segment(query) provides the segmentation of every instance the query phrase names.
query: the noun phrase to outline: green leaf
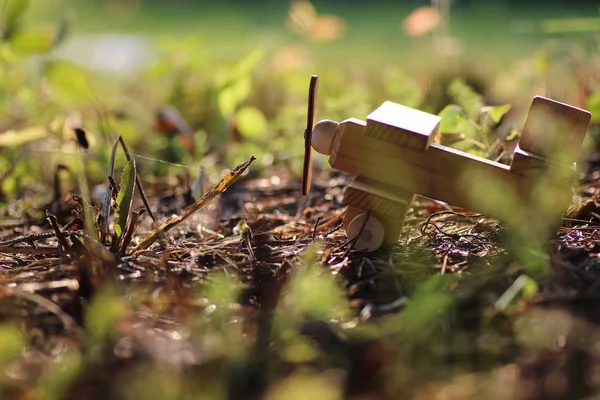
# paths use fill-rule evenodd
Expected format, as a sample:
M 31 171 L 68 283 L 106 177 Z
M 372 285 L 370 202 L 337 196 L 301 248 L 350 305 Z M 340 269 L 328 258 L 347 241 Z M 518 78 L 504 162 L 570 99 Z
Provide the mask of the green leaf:
M 222 89 L 228 86 L 233 85 L 240 80 L 249 79 L 252 72 L 256 67 L 263 56 L 263 52 L 260 50 L 255 50 L 232 67 L 228 69 L 223 68 L 216 72 L 214 81 L 217 88 Z
M 84 361 L 81 352 L 73 345 L 61 351 L 60 362 L 60 367 L 54 368 L 48 368 L 46 372 L 42 375 L 37 383 L 38 393 L 43 393 L 44 400 L 58 400 L 63 399 L 68 396 L 69 391 L 77 378 L 79 377 L 81 372 L 85 367 Z
M 71 106 L 76 105 L 89 104 L 93 99 L 87 73 L 82 69 L 70 63 L 61 61 L 54 61 L 49 64 L 47 68 L 45 77 L 55 96 L 62 104 Z
M 100 229 L 100 234 L 101 240 L 105 241 L 108 236 L 108 223 L 110 215 L 111 210 L 112 188 L 112 184 L 108 184 L 110 178 L 114 177 L 114 168 L 116 157 L 116 153 L 119 142 L 120 136 L 115 142 L 112 147 L 110 159 L 108 166 L 107 181 L 107 187 L 106 191 L 104 195 L 102 211 L 101 210 L 102 219 Z
M 236 114 L 237 125 L 240 132 L 247 137 L 255 137 L 264 134 L 267 128 L 267 121 L 262 112 L 257 108 L 249 106 L 241 107 Z
M 539 292 L 539 286 L 537 282 L 533 279 L 528 277 L 525 284 L 523 286 L 522 291 L 521 291 L 524 298 L 525 299 L 530 299 L 534 296 Z
M 441 119 L 439 127 L 439 132 L 443 134 L 462 134 L 466 138 L 474 139 L 477 135 L 477 129 L 474 123 L 464 114 L 463 110 L 460 106 L 452 104 L 445 107 L 439 114 Z
M 600 89 L 591 95 L 588 99 L 587 106 L 586 108 L 591 112 L 591 122 L 592 124 L 596 123 L 600 123 Z
M 37 28 L 35 29 L 21 30 L 14 35 L 8 42 L 12 51 L 16 54 L 24 57 L 39 54 L 47 53 L 53 48 L 55 37 L 54 32 L 43 28 Z
M 251 91 L 251 81 L 249 77 L 244 77 L 226 86 L 219 92 L 218 99 L 218 104 L 219 110 L 222 116 L 227 117 L 233 115 L 239 104 L 245 100 L 249 95 Z
M 105 285 L 101 291 L 95 296 L 86 314 L 85 322 L 85 326 L 89 332 L 91 338 L 96 341 L 103 342 L 111 337 L 119 320 L 126 314 L 126 306 L 122 298 L 113 287 Z
M 21 349 L 24 344 L 23 338 L 19 329 L 11 325 L 5 324 L 0 325 L 0 365 L 6 365 L 10 361 L 18 356 Z
M 452 104 L 447 106 L 438 114 L 441 119 L 439 127 L 439 131 L 443 134 L 444 133 L 462 133 L 457 130 L 459 125 L 465 118 L 461 107 L 457 105 Z
M 0 134 L 0 147 L 14 148 L 30 142 L 40 140 L 45 138 L 47 134 L 46 128 L 42 127 L 32 127 L 19 130 L 11 130 L 1 133 Z
M 387 98 L 393 98 L 394 101 L 407 107 L 418 108 L 422 103 L 424 95 L 422 88 L 416 81 L 411 79 L 406 73 L 397 68 L 388 68 L 383 71 L 381 78 L 384 85 Z
M 485 147 L 478 138 L 481 130 L 477 124 L 464 115 L 463 110 L 459 105 L 448 105 L 438 114 L 441 118 L 439 129 L 439 133 L 446 135 L 442 137 L 442 143 L 452 147 L 458 150 L 464 151 L 479 156 L 486 157 Z M 453 137 L 459 135 L 458 140 Z M 449 136 L 450 140 L 443 140 L 448 138 Z
M 294 400 L 308 399 L 335 400 L 345 398 L 342 388 L 333 380 L 329 378 L 324 374 L 319 374 L 308 369 L 304 370 L 298 368 L 298 372 L 295 372 L 284 378 L 270 389 L 266 398 L 268 399 L 281 400 L 281 399 Z
M 0 25 L 4 28 L 0 37 L 0 39 L 9 39 L 19 30 L 19 26 L 29 4 L 29 0 L 4 0 L 0 5 L 5 8 L 1 14 L 0 12 Z
M 207 298 L 210 304 L 205 310 L 206 316 L 210 315 L 211 324 L 213 328 L 221 334 L 222 339 L 230 338 L 230 332 L 226 329 L 237 312 L 237 305 L 241 284 L 236 275 L 227 273 L 225 269 L 219 269 L 209 274 L 207 278 L 209 282 L 205 289 L 200 292 L 203 297 Z M 229 343 L 230 347 L 239 343 Z M 235 342 L 239 339 L 231 337 Z M 232 347 L 228 348 L 233 351 Z
M 465 151 L 474 156 L 480 157 L 483 158 L 488 158 L 488 154 L 483 150 L 477 147 L 472 147 L 465 150 Z
M 479 118 L 479 112 L 484 105 L 480 95 L 473 90 L 470 86 L 460 79 L 455 79 L 450 84 L 448 88 L 448 93 L 454 100 L 465 112 L 470 118 L 475 119 Z
M 117 207 L 114 214 L 117 216 L 117 223 L 115 226 L 116 237 L 120 239 L 126 227 L 130 212 L 133 198 L 136 169 L 134 158 L 131 162 L 127 163 L 121 176 L 120 189 L 116 201 Z
M 288 287 L 283 304 L 286 310 L 292 314 L 299 313 L 310 317 L 327 320 L 332 318 L 336 319 L 349 315 L 348 307 L 343 288 L 339 280 L 326 269 L 322 268 L 318 260 L 318 245 L 312 245 L 303 252 L 299 268 L 294 273 Z
M 447 288 L 451 286 L 456 280 L 455 278 L 446 276 L 438 275 L 430 278 L 418 286 L 416 291 L 403 311 L 399 316 L 399 320 L 402 324 L 404 331 L 417 339 L 415 340 L 424 339 L 432 332 L 434 328 L 444 317 L 445 313 L 449 311 L 454 302 L 453 297 L 448 293 Z
M 497 106 L 486 106 L 481 109 L 481 112 L 486 114 L 489 115 L 493 122 L 497 124 L 506 113 L 511 109 L 511 105 L 507 104 L 503 105 Z
M 535 73 L 541 75 L 546 73 L 548 69 L 549 61 L 547 53 L 547 51 L 542 50 L 536 54 L 534 59 Z
M 218 272 L 210 275 L 210 284 L 207 289 L 206 296 L 210 302 L 217 306 L 218 309 L 227 310 L 230 305 L 236 303 L 238 294 L 238 289 L 232 280 L 224 273 L 218 270 Z
M 4 23 L 10 23 L 23 17 L 27 9 L 29 4 L 29 0 L 3 0 L 2 6 L 4 7 L 2 21 Z
M 520 133 L 518 129 L 514 128 L 512 128 L 507 135 L 505 140 L 509 142 L 514 140 L 517 139 Z
M 249 75 L 256 67 L 263 57 L 263 51 L 260 49 L 255 49 L 247 56 L 239 62 L 236 66 L 234 70 L 234 76 L 241 77 Z

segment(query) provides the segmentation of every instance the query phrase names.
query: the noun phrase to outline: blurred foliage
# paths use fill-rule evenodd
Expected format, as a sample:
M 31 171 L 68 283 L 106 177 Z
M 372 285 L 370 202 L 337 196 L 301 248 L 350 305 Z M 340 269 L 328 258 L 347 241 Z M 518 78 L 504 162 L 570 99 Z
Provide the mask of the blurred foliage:
M 100 345 L 110 340 L 120 319 L 126 315 L 127 308 L 124 300 L 114 287 L 106 286 L 95 298 L 87 314 L 86 326 L 88 327 L 90 339 Z
M 441 120 L 439 130 L 442 136 L 441 143 L 489 159 L 500 159 L 505 155 L 498 150 L 502 144 L 502 140 L 493 136 L 493 129 L 510 109 L 510 105 L 484 106 L 482 97 L 462 80 L 458 79 L 451 82 L 448 88 L 449 95 L 459 104 L 452 104 L 445 107 L 440 113 Z
M 2 343 L 0 353 L 0 364 L 4 369 L 8 363 L 13 359 L 17 357 L 23 345 L 23 339 L 21 333 L 18 328 L 7 324 L 3 324 L 0 328 L 0 338 L 2 339 Z
M 283 315 L 298 320 L 309 318 L 321 320 L 339 320 L 349 317 L 349 312 L 344 292 L 339 282 L 335 282 L 337 278 L 319 268 L 317 256 L 318 247 L 316 245 L 305 250 L 299 266 L 289 284 L 289 292 L 284 295 L 280 310 Z

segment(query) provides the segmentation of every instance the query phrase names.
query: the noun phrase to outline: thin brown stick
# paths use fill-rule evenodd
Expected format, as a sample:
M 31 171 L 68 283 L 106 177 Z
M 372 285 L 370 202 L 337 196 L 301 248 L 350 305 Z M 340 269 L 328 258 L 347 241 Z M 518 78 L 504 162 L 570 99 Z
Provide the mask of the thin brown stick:
M 37 255 L 52 255 L 54 256 L 60 254 L 58 247 L 39 247 L 35 248 L 31 247 L 21 247 L 12 246 L 8 247 L 4 247 L 0 248 L 0 254 L 4 253 L 7 254 L 16 254 Z
M 70 336 L 75 339 L 79 339 L 83 337 L 83 334 L 81 329 L 77 323 L 70 315 L 65 312 L 56 304 L 50 300 L 38 294 L 19 290 L 9 290 L 8 295 L 21 298 L 34 303 L 45 309 L 52 314 L 53 314 L 59 319 Z
M 47 212 L 47 219 L 51 225 L 58 240 L 59 244 L 58 248 L 62 258 L 67 258 L 67 251 L 70 247 L 69 243 L 67 242 L 66 238 L 60 228 L 57 221 L 56 216 Z

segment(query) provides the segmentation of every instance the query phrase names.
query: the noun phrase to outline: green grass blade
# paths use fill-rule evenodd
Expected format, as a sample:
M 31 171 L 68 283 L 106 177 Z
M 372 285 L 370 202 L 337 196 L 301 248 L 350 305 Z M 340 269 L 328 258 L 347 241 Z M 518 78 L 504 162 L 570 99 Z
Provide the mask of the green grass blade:
M 131 162 L 127 163 L 124 169 L 121 177 L 120 190 L 116 200 L 117 206 L 115 213 L 117 217 L 117 223 L 115 226 L 115 232 L 118 239 L 121 239 L 127 225 L 127 222 L 130 217 L 131 206 L 132 204 L 135 184 L 136 170 L 135 161 L 133 158 Z

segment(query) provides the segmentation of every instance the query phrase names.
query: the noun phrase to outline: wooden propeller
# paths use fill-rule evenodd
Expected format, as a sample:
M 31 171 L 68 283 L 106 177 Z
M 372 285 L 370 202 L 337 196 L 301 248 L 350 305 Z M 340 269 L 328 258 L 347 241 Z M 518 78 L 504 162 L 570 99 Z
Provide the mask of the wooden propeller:
M 302 180 L 301 189 L 302 195 L 306 196 L 310 193 L 312 176 L 312 147 L 311 145 L 313 129 L 315 121 L 315 111 L 317 99 L 318 81 L 318 75 L 313 75 L 310 80 L 308 99 L 307 119 L 307 123 L 304 135 L 304 158 Z

